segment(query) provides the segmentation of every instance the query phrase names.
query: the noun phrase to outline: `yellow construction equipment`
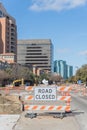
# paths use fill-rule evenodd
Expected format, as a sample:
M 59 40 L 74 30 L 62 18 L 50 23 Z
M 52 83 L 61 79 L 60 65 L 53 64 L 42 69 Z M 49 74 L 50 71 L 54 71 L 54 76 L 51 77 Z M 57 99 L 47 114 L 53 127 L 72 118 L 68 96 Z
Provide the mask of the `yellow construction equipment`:
M 15 86 L 15 83 L 22 81 L 21 82 L 22 87 L 24 84 L 24 79 L 22 78 L 23 79 L 14 80 L 13 82 L 13 86 Z

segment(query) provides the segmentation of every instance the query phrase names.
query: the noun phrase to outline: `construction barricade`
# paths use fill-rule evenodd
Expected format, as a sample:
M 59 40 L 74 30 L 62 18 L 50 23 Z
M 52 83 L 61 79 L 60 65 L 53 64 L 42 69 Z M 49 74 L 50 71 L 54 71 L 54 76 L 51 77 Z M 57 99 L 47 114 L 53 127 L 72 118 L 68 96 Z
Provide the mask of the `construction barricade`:
M 76 94 L 76 95 L 83 96 L 87 96 L 87 89 L 85 85 L 86 84 L 80 84 L 82 85 L 77 84 L 73 84 L 72 88 L 72 92 Z
M 71 112 L 71 107 L 70 102 L 71 104 L 71 99 L 70 92 L 72 88 L 71 87 L 61 86 L 62 87 L 54 86 L 56 87 L 52 86 L 46 86 L 42 87 L 40 85 L 40 87 L 38 86 L 34 87 L 29 86 L 25 87 L 25 90 L 29 92 L 28 95 L 25 95 L 23 105 L 25 107 L 23 107 L 25 111 L 27 111 L 32 114 L 33 113 L 37 113 L 50 112 L 54 112 L 58 113 L 58 112 L 60 113 Z

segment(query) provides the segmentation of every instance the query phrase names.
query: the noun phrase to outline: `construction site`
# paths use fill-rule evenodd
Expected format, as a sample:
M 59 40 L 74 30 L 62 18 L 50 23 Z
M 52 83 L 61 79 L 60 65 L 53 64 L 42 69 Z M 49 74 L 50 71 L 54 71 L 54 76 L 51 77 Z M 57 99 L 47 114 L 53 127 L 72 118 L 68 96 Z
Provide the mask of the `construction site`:
M 21 112 L 21 104 L 18 98 L 18 96 L 12 95 L 4 95 L 6 96 L 0 95 L 0 114 L 20 114 Z
M 54 130 L 55 127 L 55 130 L 56 130 L 59 128 L 62 130 L 80 130 L 79 127 L 80 127 L 78 123 L 78 117 L 86 113 L 81 112 L 84 110 L 80 110 L 81 108 L 81 106 L 79 110 L 79 105 L 81 105 L 81 102 L 78 106 L 78 103 L 84 100 L 84 104 L 85 103 L 85 99 L 87 99 L 87 88 L 86 88 L 83 86 L 75 84 L 71 84 L 73 85 L 66 85 L 60 86 L 50 85 L 48 86 L 44 85 L 38 86 L 12 87 L 13 88 L 8 87 L 0 88 L 0 119 L 5 121 L 6 119 L 6 124 L 5 126 L 6 130 L 24 130 L 24 129 L 28 130 L 28 128 L 32 128 L 30 129 L 33 130 L 35 129 L 35 127 L 39 130 L 44 129 L 49 130 L 47 129 Z M 4 127 L 0 127 L 0 130 L 4 130 Z M 77 99 L 80 100 L 77 104 Z M 55 97 L 56 98 L 51 98 L 51 97 Z M 53 124 L 54 126 L 54 127 L 52 126 Z M 11 127 L 11 128 L 9 127 L 10 125 Z M 38 124 L 40 123 L 41 125 Z

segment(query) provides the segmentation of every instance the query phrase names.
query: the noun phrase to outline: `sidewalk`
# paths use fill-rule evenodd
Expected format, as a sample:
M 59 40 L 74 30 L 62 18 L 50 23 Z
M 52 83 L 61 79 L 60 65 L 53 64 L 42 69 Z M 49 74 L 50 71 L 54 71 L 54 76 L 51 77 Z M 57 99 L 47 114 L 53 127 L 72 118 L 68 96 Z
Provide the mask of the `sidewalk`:
M 13 130 L 30 130 L 28 129 L 33 130 L 79 130 L 79 127 L 74 117 L 72 116 L 64 117 L 63 119 L 57 118 L 53 118 L 53 116 L 37 116 L 37 117 L 32 119 L 28 118 L 25 117 L 25 113 L 23 113 L 19 121 L 15 126 Z
M 12 129 L 17 122 L 20 117 L 20 115 L 0 115 L 0 130 L 12 130 Z

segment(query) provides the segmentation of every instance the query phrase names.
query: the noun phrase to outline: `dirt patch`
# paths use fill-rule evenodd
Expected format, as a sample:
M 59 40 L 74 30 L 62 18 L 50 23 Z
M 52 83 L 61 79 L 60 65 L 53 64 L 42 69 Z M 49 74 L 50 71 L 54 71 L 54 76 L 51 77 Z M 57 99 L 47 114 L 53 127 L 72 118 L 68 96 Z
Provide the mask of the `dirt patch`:
M 22 112 L 21 109 L 21 102 L 19 101 L 19 97 L 17 96 L 11 95 L 13 96 L 9 95 L 11 96 L 0 96 L 0 114 L 4 114 L 2 113 L 6 114 L 4 113 L 9 114 L 20 114 Z

